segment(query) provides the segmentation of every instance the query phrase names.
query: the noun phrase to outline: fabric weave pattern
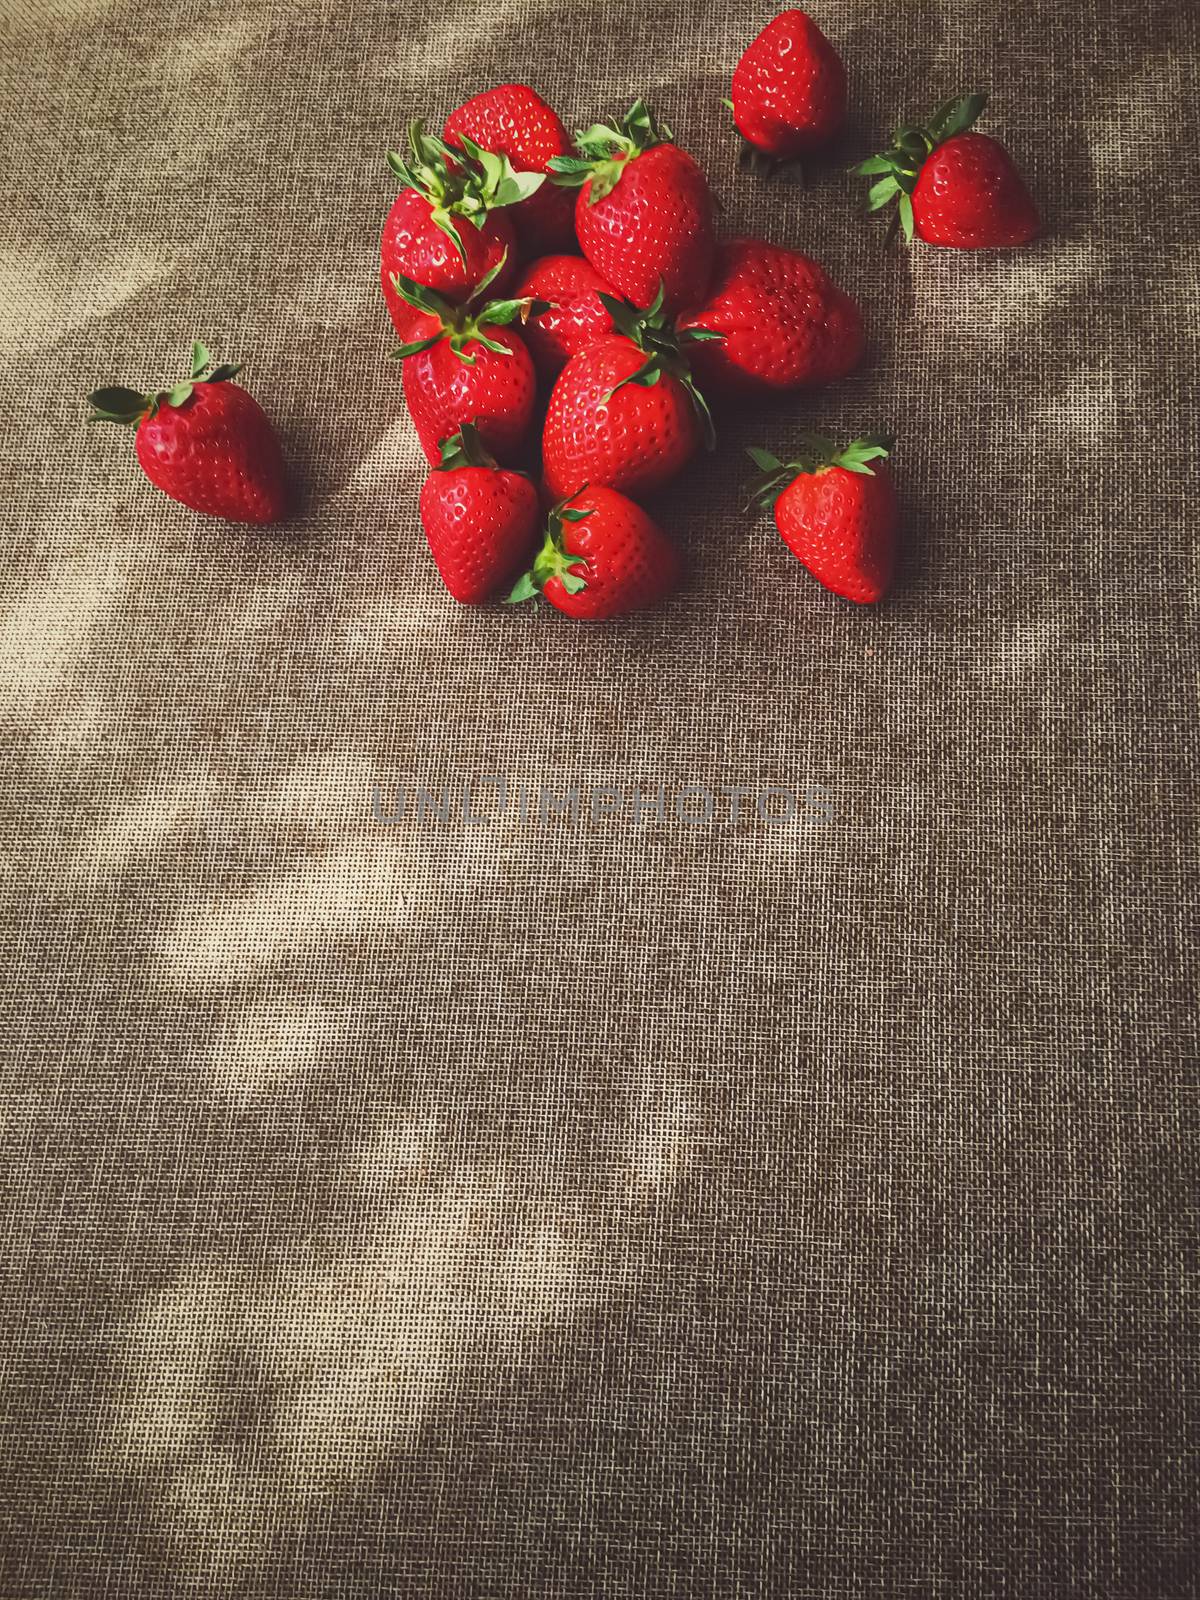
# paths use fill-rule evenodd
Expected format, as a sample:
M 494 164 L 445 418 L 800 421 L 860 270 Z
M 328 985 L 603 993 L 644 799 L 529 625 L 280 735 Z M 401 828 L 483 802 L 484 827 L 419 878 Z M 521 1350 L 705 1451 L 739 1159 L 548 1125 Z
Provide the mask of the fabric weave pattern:
M 854 129 L 809 189 L 745 177 L 720 99 L 739 51 L 770 13 L 670 0 L 641 11 L 539 0 L 133 5 L 126 0 L 10 0 L 0 58 L 9 200 L 0 219 L 4 411 L 0 668 L 4 730 L 3 1225 L 0 1596 L 36 1600 L 204 1596 L 659 1597 L 1180 1597 L 1197 1595 L 1196 612 L 1196 210 L 1177 153 L 1200 31 L 1186 3 L 825 0 L 816 17 L 848 62 Z M 535 85 L 575 128 L 646 95 L 712 177 L 725 228 L 809 248 L 865 306 L 872 354 L 851 380 L 772 411 L 719 415 L 720 450 L 657 506 L 689 558 L 688 586 L 662 613 L 587 629 L 545 612 L 459 611 L 441 591 L 416 520 L 424 464 L 403 408 L 378 281 L 378 232 L 394 191 L 383 157 L 416 109 L 434 126 L 470 93 L 512 77 Z M 197 518 L 139 480 L 128 437 L 82 424 L 87 389 L 175 378 L 194 337 L 231 361 L 278 424 L 304 496 L 292 522 L 267 534 Z M 942 100 L 978 87 L 1051 225 L 1044 241 L 1016 253 L 882 252 L 845 165 Z M 867 614 L 825 595 L 741 504 L 748 443 L 784 451 L 804 426 L 843 436 L 894 428 L 907 549 L 895 599 Z M 670 797 L 719 785 L 816 793 L 825 809 L 781 826 L 755 809 L 684 823 Z M 514 795 L 571 788 L 668 795 L 665 810 L 522 818 Z M 470 785 L 481 820 L 373 816 L 373 797 Z

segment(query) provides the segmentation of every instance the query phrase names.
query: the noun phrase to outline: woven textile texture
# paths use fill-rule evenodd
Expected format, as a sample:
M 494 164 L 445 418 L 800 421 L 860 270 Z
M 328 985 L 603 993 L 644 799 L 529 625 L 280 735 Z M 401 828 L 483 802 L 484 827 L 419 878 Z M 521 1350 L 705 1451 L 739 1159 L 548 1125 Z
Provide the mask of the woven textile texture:
M 1188 1 L 823 0 L 817 16 L 849 63 L 855 122 L 837 159 L 802 186 L 743 175 L 721 100 L 738 53 L 771 13 L 691 0 L 461 3 L 5 0 L 2 50 L 3 574 L 3 1139 L 0 1592 L 4 1599 L 786 1597 L 790 1600 L 1197 1596 L 1197 1232 L 1195 367 L 1200 275 L 1186 133 L 1200 34 Z M 721 449 L 657 505 L 690 563 L 686 589 L 657 615 L 585 628 L 543 609 L 456 609 L 438 585 L 415 514 L 424 467 L 403 407 L 378 280 L 378 231 L 395 191 L 383 157 L 416 110 L 434 126 L 469 93 L 509 78 L 533 82 L 577 128 L 645 93 L 713 177 L 725 227 L 809 248 L 865 305 L 873 346 L 860 374 L 803 402 L 720 417 Z M 204 520 L 149 489 L 125 433 L 82 426 L 87 389 L 177 379 L 195 336 L 232 360 L 277 422 L 303 495 L 296 517 L 269 533 Z M 916 247 L 886 255 L 844 166 L 947 97 L 981 87 L 1050 224 L 1032 249 L 975 255 Z M 741 502 L 748 443 L 787 451 L 805 425 L 843 436 L 893 427 L 907 543 L 897 595 L 873 612 L 821 591 Z M 696 823 L 675 813 L 682 790 L 751 789 Z M 790 822 L 758 815 L 764 788 L 810 798 Z M 581 815 L 537 815 L 536 795 L 576 786 Z

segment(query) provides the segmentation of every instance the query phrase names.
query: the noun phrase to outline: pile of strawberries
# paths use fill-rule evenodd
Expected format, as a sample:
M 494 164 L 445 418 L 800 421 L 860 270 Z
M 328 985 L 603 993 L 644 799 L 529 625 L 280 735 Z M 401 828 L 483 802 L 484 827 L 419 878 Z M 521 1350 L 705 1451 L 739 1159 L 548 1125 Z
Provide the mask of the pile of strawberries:
M 713 198 L 703 171 L 640 99 L 622 120 L 592 125 L 571 140 L 557 114 L 527 85 L 505 84 L 477 95 L 449 115 L 439 139 L 412 122 L 406 152 L 388 156 L 402 187 L 384 223 L 381 286 L 398 337 L 405 401 L 430 468 L 419 505 L 432 555 L 449 592 L 462 603 L 541 596 L 576 618 L 608 618 L 657 604 L 676 586 L 682 570 L 676 547 L 642 506 L 716 439 L 709 401 L 777 395 L 834 382 L 854 370 L 866 346 L 861 310 L 815 260 L 780 243 L 716 236 Z M 286 513 L 285 465 L 269 422 L 255 401 L 197 344 L 188 380 L 150 396 L 115 387 L 92 394 L 93 419 L 136 424 L 138 457 L 147 476 L 170 495 L 206 513 L 262 524 Z M 885 438 L 863 437 L 844 445 L 805 434 L 790 461 L 756 449 L 752 500 L 772 509 L 786 545 L 824 586 L 856 602 L 875 602 L 886 593 L 894 572 L 898 518 Z M 870 210 L 897 203 L 893 229 L 952 249 L 1022 245 L 1039 232 L 1038 212 L 1004 148 L 971 130 L 986 101 L 980 94 L 946 104 L 926 125 L 899 128 L 891 148 L 855 169 L 872 178 Z M 734 71 L 729 102 L 747 160 L 758 170 L 811 156 L 841 132 L 847 111 L 846 73 L 836 50 L 803 11 L 780 13 L 750 45 Z

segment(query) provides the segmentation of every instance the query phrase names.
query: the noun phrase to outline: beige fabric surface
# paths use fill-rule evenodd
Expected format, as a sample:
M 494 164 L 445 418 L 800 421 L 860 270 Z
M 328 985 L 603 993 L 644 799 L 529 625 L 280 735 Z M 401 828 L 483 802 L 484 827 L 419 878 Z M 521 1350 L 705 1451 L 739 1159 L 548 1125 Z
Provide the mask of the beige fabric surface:
M 4 979 L 0 1594 L 7 1597 L 519 1596 L 1178 1597 L 1200 1594 L 1197 1572 L 1195 335 L 1200 289 L 1189 135 L 1198 28 L 1189 3 L 824 2 L 816 15 L 848 59 L 856 113 L 844 162 L 955 91 L 993 90 L 986 128 L 1011 144 L 1052 226 L 1034 249 L 975 257 L 920 248 L 888 257 L 837 166 L 803 189 L 743 177 L 719 101 L 740 48 L 769 13 L 710 4 L 322 4 L 6 0 L 3 35 L 3 455 Z M 511 76 L 530 80 L 578 127 L 645 92 L 712 174 L 727 226 L 811 248 L 865 304 L 872 359 L 850 382 L 774 413 L 722 418 L 722 448 L 658 508 L 690 559 L 687 588 L 662 614 L 589 630 L 548 614 L 455 610 L 436 583 L 414 512 L 423 467 L 403 410 L 377 278 L 377 234 L 394 191 L 382 157 L 415 109 L 435 124 L 468 93 Z M 194 336 L 232 360 L 277 421 L 304 497 L 293 521 L 265 534 L 204 521 L 151 491 L 119 432 L 81 426 L 88 388 L 174 378 Z M 867 615 L 826 596 L 739 506 L 746 443 L 786 447 L 811 425 L 839 433 L 894 426 L 907 549 L 895 600 Z M 372 819 L 372 790 L 460 787 L 472 773 L 524 787 L 820 786 L 829 820 L 528 819 L 477 794 L 485 822 Z

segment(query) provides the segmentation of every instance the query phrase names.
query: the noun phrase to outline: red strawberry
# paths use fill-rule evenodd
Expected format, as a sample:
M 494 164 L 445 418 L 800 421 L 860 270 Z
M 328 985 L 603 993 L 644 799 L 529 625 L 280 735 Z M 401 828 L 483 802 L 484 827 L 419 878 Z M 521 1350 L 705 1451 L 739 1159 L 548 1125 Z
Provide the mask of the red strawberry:
M 473 146 L 509 159 L 516 170 L 546 173 L 550 159 L 571 152 L 568 134 L 557 114 L 529 87 L 522 84 L 504 84 L 477 95 L 449 115 L 444 126 L 444 137 L 448 144 L 470 151 Z M 573 199 L 548 182 L 512 210 L 512 220 L 524 254 L 531 256 L 574 246 Z
M 393 359 L 402 361 L 405 397 L 424 453 L 431 464 L 439 462 L 441 443 L 466 423 L 473 423 L 487 447 L 502 459 L 511 459 L 520 449 L 532 420 L 536 398 L 536 376 L 529 353 L 519 335 L 508 326 L 533 308 L 528 301 L 492 300 L 476 308 L 475 304 L 501 267 L 483 280 L 468 303 L 460 307 L 450 305 L 435 293 L 397 274 L 392 277 L 396 293 L 418 313 L 413 340 L 395 349 Z
M 547 489 L 557 497 L 571 496 L 585 484 L 599 484 L 637 495 L 652 491 L 680 472 L 703 442 L 711 449 L 714 439 L 708 407 L 693 384 L 682 345 L 718 337 L 705 331 L 675 338 L 664 325 L 660 296 L 645 314 L 605 294 L 602 298 L 619 332 L 597 339 L 569 360 L 552 391 L 543 431 L 543 473 Z
M 1024 182 L 1004 147 L 989 137 L 969 132 L 988 101 L 983 93 L 943 105 L 926 128 L 905 127 L 898 130 L 891 149 L 860 164 L 855 172 L 878 177 L 870 190 L 869 205 L 873 212 L 898 199 L 898 223 L 909 242 L 915 233 L 928 243 L 962 249 L 1010 247 L 1026 244 L 1040 232 L 1040 217 Z
M 615 330 L 610 313 L 599 298 L 601 294 L 615 295 L 611 287 L 582 257 L 567 255 L 549 255 L 527 267 L 514 290 L 515 296 L 536 298 L 548 303 L 545 310 L 529 317 L 524 334 L 540 377 L 552 380 L 571 357 L 598 338 Z
M 801 10 L 788 10 L 779 14 L 759 33 L 738 62 L 733 75 L 730 102 L 737 128 L 749 148 L 774 162 L 799 158 L 827 143 L 843 126 L 846 113 L 847 89 L 845 72 L 840 56 L 813 20 Z
M 865 345 L 863 322 L 857 303 L 835 285 L 818 263 L 797 251 L 746 237 L 721 242 L 713 285 L 704 304 L 678 321 L 680 330 L 708 329 L 723 335 L 723 339 L 698 346 L 691 361 L 700 383 L 735 390 L 784 391 L 831 382 L 848 374 L 860 361 Z
M 249 393 L 231 381 L 241 367 L 227 364 L 214 367 L 206 346 L 196 342 L 193 346 L 190 378 L 169 389 L 146 395 L 121 387 L 100 388 L 88 397 L 93 410 L 88 422 L 104 421 L 136 426 L 135 452 L 147 478 L 167 495 L 200 512 L 234 521 L 258 524 L 274 523 L 285 515 L 287 499 L 285 469 L 280 445 L 267 416 Z
M 699 300 L 707 288 L 715 245 L 712 198 L 704 175 L 693 159 L 672 142 L 671 130 L 659 124 L 640 99 L 619 125 L 595 125 L 576 136 L 580 157 L 556 157 L 550 164 L 556 183 L 581 189 L 576 206 L 576 230 L 581 250 L 599 274 L 636 305 L 645 308 L 662 286 L 666 311 L 675 312 Z
M 389 151 L 388 163 L 405 184 L 386 218 L 381 243 L 381 279 L 384 295 L 399 338 L 410 338 L 414 313 L 394 291 L 391 280 L 395 273 L 430 288 L 451 304 L 462 304 L 480 283 L 502 260 L 514 261 L 512 227 L 502 208 L 520 204 L 544 184 L 543 174 L 515 173 L 504 158 L 493 158 L 486 168 L 468 156 L 452 153 L 443 142 L 423 133 L 419 121 L 409 125 L 410 158 Z
M 773 505 L 776 523 L 784 542 L 819 582 L 834 592 L 860 604 L 882 600 L 890 585 L 895 568 L 898 513 L 895 491 L 885 465 L 869 466 L 871 461 L 882 462 L 890 452 L 890 441 L 874 438 L 858 439 L 841 451 L 829 440 L 809 435 L 798 459 L 786 464 L 759 448 L 748 451 L 762 474 L 751 485 L 753 500 L 764 508 Z
M 653 607 L 677 586 L 683 569 L 678 553 L 655 522 L 637 505 L 612 489 L 599 486 L 585 488 L 554 507 L 549 516 L 546 539 L 529 572 L 519 579 L 508 599 L 515 602 L 530 598 L 540 591 L 555 608 L 576 619 L 603 619 Z
M 420 498 L 420 514 L 432 555 L 448 591 L 461 604 L 481 604 L 514 579 L 536 547 L 539 506 L 537 492 L 525 476 L 498 468 L 470 424 L 466 424 L 443 445 L 439 464 L 424 483 Z

